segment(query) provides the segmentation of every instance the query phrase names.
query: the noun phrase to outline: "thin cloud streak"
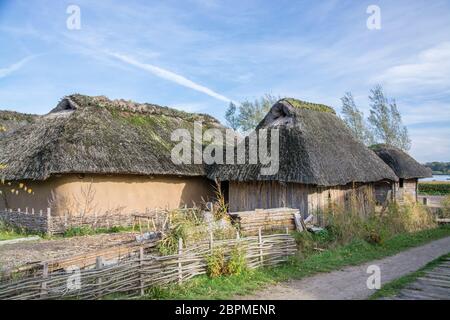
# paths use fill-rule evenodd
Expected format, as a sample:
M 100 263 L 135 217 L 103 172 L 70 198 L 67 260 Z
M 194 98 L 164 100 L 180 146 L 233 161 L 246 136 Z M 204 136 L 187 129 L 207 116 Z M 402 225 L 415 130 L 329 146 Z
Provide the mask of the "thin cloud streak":
M 196 83 L 180 75 L 170 71 L 151 64 L 142 63 L 126 55 L 111 52 L 107 52 L 107 54 L 123 62 L 149 72 L 161 78 L 171 81 L 180 85 L 203 93 L 219 100 L 227 102 L 232 102 L 232 100 L 206 87 Z
M 33 56 L 29 56 L 25 58 L 5 68 L 0 68 L 0 79 L 5 77 L 20 69 L 28 62 L 35 57 Z

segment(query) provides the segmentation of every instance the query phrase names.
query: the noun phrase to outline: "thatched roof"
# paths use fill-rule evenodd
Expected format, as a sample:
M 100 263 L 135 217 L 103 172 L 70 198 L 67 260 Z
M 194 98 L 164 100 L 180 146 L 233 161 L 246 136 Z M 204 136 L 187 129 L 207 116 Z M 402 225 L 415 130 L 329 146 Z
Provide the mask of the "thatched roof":
M 34 122 L 38 116 L 36 115 L 19 113 L 19 112 L 4 110 L 0 110 L 0 138 L 4 136 L 8 132 L 13 131 L 27 124 Z
M 338 118 L 332 108 L 319 104 L 309 103 L 294 99 L 282 99 L 275 104 L 255 130 L 276 128 L 280 129 L 280 165 L 278 175 L 266 176 L 260 174 L 261 164 L 255 165 L 250 164 L 213 166 L 207 175 L 213 179 L 217 178 L 222 181 L 255 181 L 272 180 L 327 186 L 345 185 L 352 182 L 373 182 L 386 179 L 396 181 L 397 178 L 392 170 L 368 148 L 354 138 L 342 120 Z
M 370 147 L 395 173 L 398 177 L 403 179 L 420 178 L 431 177 L 432 173 L 431 169 L 424 166 L 419 163 L 413 158 L 403 151 L 395 147 L 389 145 L 383 144 L 378 144 Z
M 151 104 L 142 104 L 121 100 L 110 100 L 105 97 L 92 97 L 80 95 L 72 95 L 64 98 L 49 114 L 40 117 L 33 122 L 5 135 L 0 141 L 0 176 L 7 180 L 20 180 L 24 179 L 43 180 L 55 174 L 72 173 L 87 173 L 196 176 L 205 174 L 203 165 L 174 165 L 170 157 L 172 148 L 176 143 L 170 141 L 171 133 L 178 128 L 185 128 L 192 132 L 194 120 L 202 121 L 205 128 L 223 128 L 217 120 L 208 115 L 188 113 L 169 108 Z

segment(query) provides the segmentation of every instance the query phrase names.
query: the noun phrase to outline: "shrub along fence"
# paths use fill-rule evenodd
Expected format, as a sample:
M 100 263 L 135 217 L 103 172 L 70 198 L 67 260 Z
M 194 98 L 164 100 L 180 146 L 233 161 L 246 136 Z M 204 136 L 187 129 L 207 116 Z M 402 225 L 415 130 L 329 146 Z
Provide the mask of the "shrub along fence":
M 43 263 L 41 272 L 23 278 L 0 283 L 0 299 L 99 299 L 112 294 L 122 293 L 130 296 L 143 295 L 146 289 L 157 286 L 162 286 L 174 283 L 181 283 L 193 277 L 207 273 L 207 258 L 216 250 L 221 250 L 226 260 L 230 258 L 232 250 L 238 248 L 244 254 L 247 267 L 251 269 L 266 266 L 272 266 L 284 261 L 297 250 L 295 240 L 288 232 L 284 233 L 268 235 L 262 235 L 260 230 L 258 235 L 242 238 L 237 235 L 236 239 L 219 240 L 215 241 L 211 238 L 209 242 L 202 242 L 187 248 L 183 248 L 183 241 L 179 242 L 178 253 L 173 255 L 159 256 L 147 252 L 141 247 L 134 257 L 128 258 L 112 265 L 105 265 L 101 256 L 97 257 L 96 267 L 81 269 L 75 266 L 49 273 L 48 263 Z

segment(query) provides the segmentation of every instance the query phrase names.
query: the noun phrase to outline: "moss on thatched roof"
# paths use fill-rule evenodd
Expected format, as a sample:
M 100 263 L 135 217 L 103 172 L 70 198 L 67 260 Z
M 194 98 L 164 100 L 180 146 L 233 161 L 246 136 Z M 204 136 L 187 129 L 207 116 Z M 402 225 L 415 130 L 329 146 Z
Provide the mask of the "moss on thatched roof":
M 192 133 L 194 120 L 203 121 L 204 128 L 223 128 L 217 120 L 208 115 L 188 113 L 152 104 L 143 104 L 122 100 L 110 100 L 104 96 L 92 97 L 75 94 L 64 98 L 49 114 L 39 117 L 35 122 L 25 125 L 21 129 L 5 135 L 0 141 L 0 163 L 5 166 L 0 172 L 0 176 L 7 180 L 20 180 L 24 179 L 43 180 L 55 174 L 73 173 L 123 174 L 196 176 L 205 174 L 203 165 L 175 165 L 170 158 L 172 148 L 176 143 L 171 141 L 171 133 L 177 128 L 186 128 Z
M 405 152 L 396 147 L 384 144 L 377 144 L 370 147 L 395 173 L 398 177 L 404 179 L 419 178 L 432 177 L 432 170 L 424 166 L 419 163 Z
M 214 166 L 208 169 L 208 176 L 213 179 L 218 179 L 222 181 L 255 181 L 274 180 L 284 182 L 291 182 L 325 186 L 345 185 L 352 182 L 373 182 L 386 179 L 396 181 L 397 179 L 394 173 L 385 163 L 363 144 L 356 140 L 341 119 L 327 109 L 325 113 L 321 108 L 299 108 L 294 106 L 284 98 L 275 104 L 257 127 L 256 130 L 276 128 L 280 129 L 280 164 L 279 171 L 276 175 L 266 176 L 260 174 L 261 164 L 226 165 Z
M 17 129 L 24 125 L 34 122 L 38 116 L 36 115 L 20 113 L 19 112 L 4 110 L 0 110 L 0 138 L 7 133 Z
M 292 107 L 300 109 L 306 109 L 323 112 L 327 112 L 335 114 L 335 110 L 332 108 L 328 106 L 321 104 L 313 103 L 300 100 L 293 98 L 285 98 L 279 101 L 284 101 L 290 104 Z

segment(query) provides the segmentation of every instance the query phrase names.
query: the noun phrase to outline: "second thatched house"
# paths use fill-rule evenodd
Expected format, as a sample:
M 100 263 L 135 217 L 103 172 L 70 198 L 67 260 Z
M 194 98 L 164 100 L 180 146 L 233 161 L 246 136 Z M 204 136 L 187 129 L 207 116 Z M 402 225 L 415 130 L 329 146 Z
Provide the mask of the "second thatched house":
M 374 188 L 379 184 L 391 185 L 398 179 L 392 170 L 374 153 L 354 138 L 342 120 L 337 117 L 333 109 L 324 105 L 309 103 L 294 99 L 282 99 L 276 103 L 256 128 L 256 133 L 262 129 L 279 129 L 279 171 L 273 175 L 262 175 L 259 164 L 222 165 L 213 167 L 209 173 L 209 178 L 220 180 L 227 195 L 230 211 L 242 211 L 260 208 L 290 207 L 300 209 L 303 215 L 324 210 L 331 204 L 344 206 L 357 205 L 360 212 L 368 211 L 374 197 Z
M 178 128 L 193 130 L 193 121 L 202 121 L 205 128 L 223 128 L 217 120 L 207 115 L 188 113 L 150 104 L 142 104 L 121 100 L 110 100 L 104 97 L 92 97 L 80 95 L 71 95 L 63 99 L 49 114 L 38 117 L 4 134 L 0 140 L 0 194 L 0 209 L 45 210 L 51 206 L 53 215 L 72 214 L 102 214 L 119 211 L 123 213 L 143 212 L 147 209 L 162 208 L 177 208 L 184 205 L 191 206 L 207 200 L 212 193 L 211 182 L 206 178 L 203 164 L 174 164 L 171 159 L 171 151 L 174 145 L 171 141 L 171 133 Z
M 405 200 L 405 195 L 415 201 L 417 201 L 418 189 L 418 178 L 432 177 L 432 170 L 422 165 L 409 155 L 400 149 L 386 144 L 378 144 L 370 147 L 394 172 L 399 179 L 398 183 L 395 184 L 394 190 L 395 196 L 397 200 Z M 378 189 L 378 193 L 385 193 L 386 189 Z

